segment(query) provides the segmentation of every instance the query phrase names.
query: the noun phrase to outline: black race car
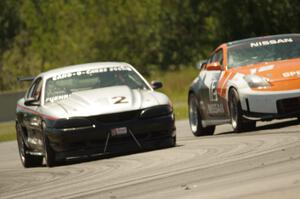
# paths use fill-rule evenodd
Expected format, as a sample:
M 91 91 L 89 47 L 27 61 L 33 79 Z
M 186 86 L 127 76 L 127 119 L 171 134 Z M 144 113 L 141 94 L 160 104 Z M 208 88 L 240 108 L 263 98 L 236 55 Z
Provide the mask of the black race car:
M 133 150 L 175 146 L 176 139 L 173 109 L 167 96 L 153 90 L 162 87 L 162 83 L 153 81 L 151 85 L 128 63 L 103 62 L 71 66 L 52 70 L 41 74 L 34 79 L 24 98 L 20 99 L 17 104 L 17 113 L 16 125 L 19 153 L 24 167 L 29 167 L 42 165 L 44 157 L 47 166 L 53 166 L 58 162 L 67 158 L 85 155 L 103 154 Z

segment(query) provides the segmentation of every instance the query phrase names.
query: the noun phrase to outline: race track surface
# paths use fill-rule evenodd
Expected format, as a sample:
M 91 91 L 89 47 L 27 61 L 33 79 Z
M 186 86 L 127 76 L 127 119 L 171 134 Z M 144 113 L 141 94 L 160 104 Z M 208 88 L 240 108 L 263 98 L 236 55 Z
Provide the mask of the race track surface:
M 108 158 L 77 162 L 72 162 L 68 164 L 52 168 L 43 167 L 24 169 L 21 165 L 18 154 L 16 141 L 0 143 L 0 198 L 26 198 L 30 199 L 51 198 L 106 198 L 110 199 L 127 198 L 145 198 L 149 199 L 164 198 L 237 198 L 270 198 L 275 199 L 300 198 L 300 123 L 296 120 L 289 120 L 261 123 L 256 131 L 237 134 L 233 133 L 229 125 L 218 126 L 214 136 L 194 137 L 191 133 L 186 120 L 177 122 L 177 146 L 173 148 L 138 153 Z

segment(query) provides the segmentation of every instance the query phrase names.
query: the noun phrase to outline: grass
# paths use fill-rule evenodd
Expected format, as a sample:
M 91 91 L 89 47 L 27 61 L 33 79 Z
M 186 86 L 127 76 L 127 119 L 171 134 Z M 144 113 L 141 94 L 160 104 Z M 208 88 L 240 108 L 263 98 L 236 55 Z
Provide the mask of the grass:
M 160 71 L 153 71 L 150 76 L 151 77 L 146 78 L 150 81 L 149 82 L 152 80 L 158 80 L 163 82 L 163 88 L 159 90 L 168 95 L 173 104 L 175 113 L 176 119 L 184 119 L 188 117 L 188 109 L 187 104 L 188 90 L 190 85 L 195 77 L 198 75 L 199 71 L 195 68 L 186 68 L 180 70 L 164 72 Z
M 149 81 L 154 80 L 158 80 L 163 82 L 163 88 L 158 90 L 168 95 L 173 104 L 175 113 L 176 119 L 184 119 L 188 117 L 187 108 L 187 95 L 189 87 L 192 81 L 198 74 L 198 70 L 194 68 L 187 68 L 179 70 L 165 72 L 159 71 L 152 71 L 151 75 L 147 78 Z M 0 122 L 0 142 L 12 140 L 16 140 L 15 125 L 15 121 L 9 122 Z
M 13 121 L 9 121 L 11 122 L 1 122 L 0 125 L 0 142 L 14 140 L 16 139 L 15 126 L 15 122 Z

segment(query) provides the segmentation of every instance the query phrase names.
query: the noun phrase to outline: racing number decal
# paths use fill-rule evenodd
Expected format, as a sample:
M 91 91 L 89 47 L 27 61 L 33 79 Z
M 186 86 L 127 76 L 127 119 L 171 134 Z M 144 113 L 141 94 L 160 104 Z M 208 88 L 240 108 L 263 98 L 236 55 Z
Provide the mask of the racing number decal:
M 222 114 L 224 113 L 224 109 L 222 104 L 218 102 L 218 97 L 217 88 L 218 80 L 213 80 L 209 88 L 209 98 L 210 104 L 209 102 L 207 106 L 208 108 L 208 113 L 213 115 L 216 114 Z
M 114 100 L 113 104 L 128 103 L 128 100 L 127 102 L 126 97 L 122 96 L 118 96 L 111 98 Z
M 219 101 L 218 100 L 217 85 L 218 81 L 217 80 L 213 80 L 210 86 L 209 91 L 209 100 L 213 102 Z

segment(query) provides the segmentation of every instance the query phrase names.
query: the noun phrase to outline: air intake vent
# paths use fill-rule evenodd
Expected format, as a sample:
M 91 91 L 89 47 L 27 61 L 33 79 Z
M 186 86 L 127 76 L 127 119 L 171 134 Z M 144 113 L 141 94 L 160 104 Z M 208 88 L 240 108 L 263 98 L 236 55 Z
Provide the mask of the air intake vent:
M 134 110 L 136 111 L 131 111 L 125 112 L 115 113 L 103 115 L 96 116 L 90 117 L 91 120 L 102 123 L 114 123 L 128 121 L 136 119 L 139 117 L 141 110 Z
M 277 109 L 279 114 L 288 114 L 295 113 L 300 111 L 300 98 L 298 97 L 296 98 L 291 98 L 280 100 L 277 101 Z

